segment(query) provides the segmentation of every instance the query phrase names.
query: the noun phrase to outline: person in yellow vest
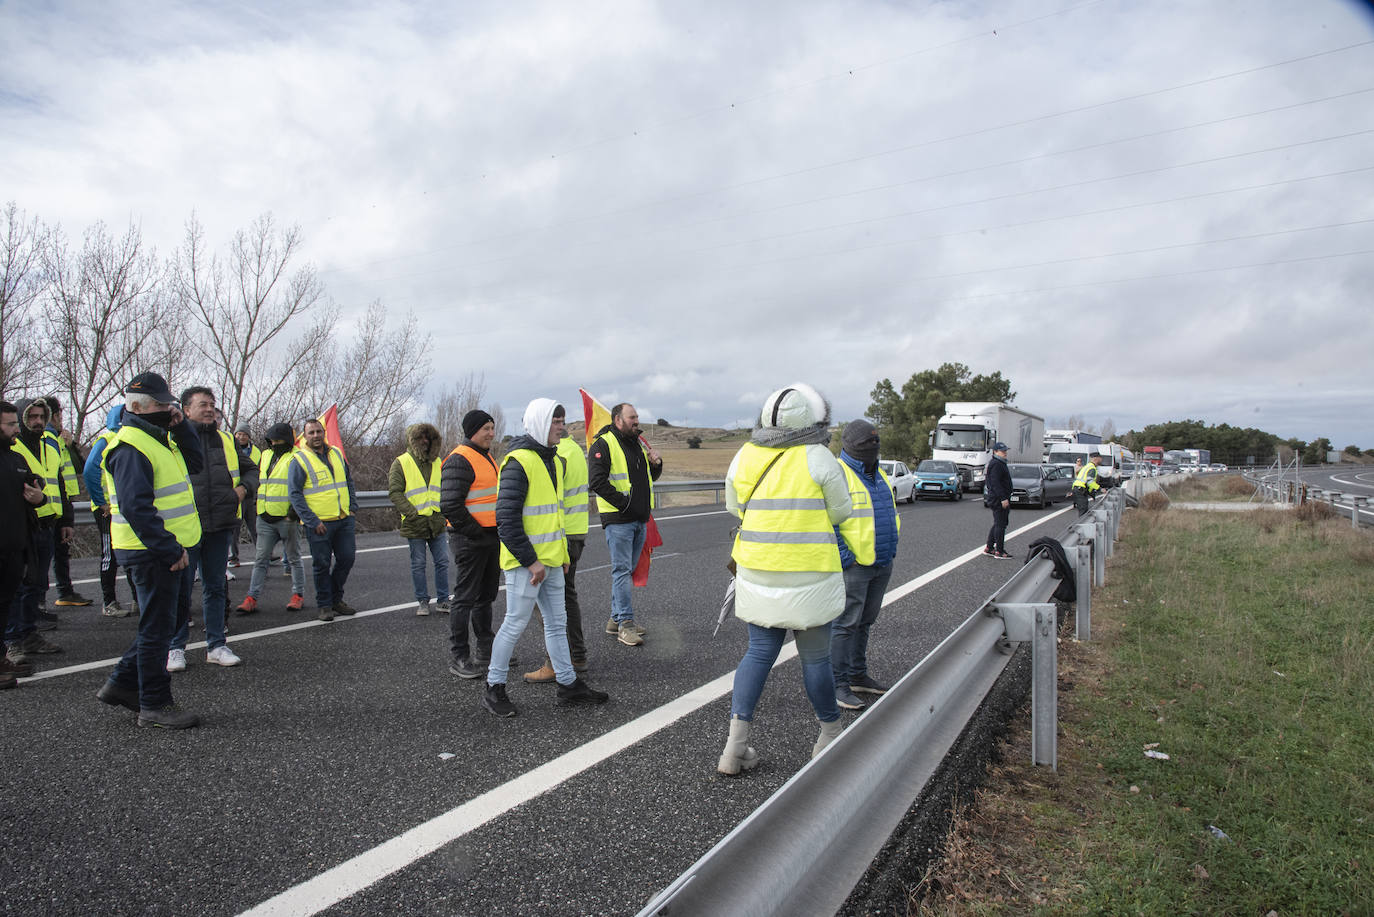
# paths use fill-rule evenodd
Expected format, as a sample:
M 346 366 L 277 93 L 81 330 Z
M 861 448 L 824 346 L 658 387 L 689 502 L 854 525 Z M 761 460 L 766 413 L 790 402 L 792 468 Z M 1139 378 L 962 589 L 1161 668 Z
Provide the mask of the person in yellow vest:
M 357 610 L 344 601 L 345 585 L 356 556 L 355 490 L 350 468 L 341 451 L 327 442 L 324 425 L 318 419 L 309 419 L 304 426 L 305 447 L 295 451 L 288 473 L 288 499 L 305 528 L 311 551 L 319 621 L 333 621 L 336 615 L 352 616 Z
M 449 525 L 454 563 L 454 592 L 451 605 L 449 673 L 468 680 L 480 678 L 487 670 L 494 638 L 492 607 L 501 587 L 500 548 L 495 513 L 498 484 L 498 468 L 490 453 L 496 434 L 494 417 L 482 409 L 468 411 L 461 421 L 463 439 L 442 463 L 440 490 L 440 508 Z
M 851 516 L 852 504 L 845 473 L 829 450 L 830 404 L 810 385 L 797 383 L 768 395 L 750 439 L 733 459 L 726 477 L 726 509 L 741 520 L 731 553 L 737 568 L 735 583 L 735 616 L 748 624 L 749 646 L 735 673 L 728 740 L 716 766 L 720 774 L 735 775 L 756 765 L 760 756 L 748 745 L 755 709 L 788 632 L 794 633 L 806 693 L 820 723 L 820 734 L 812 750 L 817 756 L 842 730 L 830 657 L 831 623 L 845 608 L 845 587 L 835 527 Z
M 12 448 L 17 441 L 20 426 L 18 406 L 6 401 L 0 401 L 0 689 L 17 687 L 17 678 L 31 676 L 35 671 L 30 663 L 11 661 L 4 652 L 4 636 L 13 599 L 21 586 L 26 569 L 26 557 L 31 551 L 31 544 L 38 527 L 37 509 L 46 503 L 43 478 L 34 472 L 27 460 Z
M 138 635 L 95 696 L 104 703 L 138 711 L 138 726 L 184 729 L 199 725 L 199 717 L 174 703 L 166 664 L 193 550 L 200 542 L 200 521 L 190 477 L 202 470 L 204 458 L 199 433 L 182 413 L 162 376 L 147 371 L 134 377 L 125 390 L 126 400 L 120 426 L 103 453 L 105 492 L 112 508 L 112 540 L 119 564 L 133 575 L 139 608 Z
M 256 495 L 249 495 L 242 500 L 240 511 L 240 525 L 231 541 L 229 567 L 240 567 L 239 547 L 242 531 L 247 530 L 250 542 L 256 545 L 257 539 L 257 514 L 255 510 Z M 246 426 L 241 426 L 234 434 L 235 446 L 239 454 L 240 466 L 260 467 L 262 451 L 252 440 L 251 430 Z
M 1090 499 L 1102 490 L 1101 486 L 1097 482 L 1097 476 L 1102 457 L 1100 453 L 1094 452 L 1090 454 L 1088 462 L 1078 469 L 1072 485 L 1072 498 L 1080 516 L 1086 514 L 1089 510 Z
M 514 440 L 501 466 L 496 514 L 501 547 L 500 560 L 506 583 L 506 614 L 494 641 L 482 704 L 496 716 L 513 717 L 519 712 L 506 693 L 507 675 L 515 645 L 528 624 L 536 602 L 543 612 L 545 646 L 558 681 L 555 703 L 561 706 L 605 703 L 609 695 L 590 687 L 573 669 L 567 640 L 564 595 L 565 572 L 569 560 L 564 517 L 564 468 L 555 448 L 565 429 L 565 409 L 552 399 L 536 398 L 528 404 L 524 417 L 525 435 Z
M 576 567 L 584 550 L 589 526 L 588 466 L 586 453 L 565 428 L 557 446 L 557 453 L 564 463 L 565 482 L 563 506 L 569 557 L 565 578 L 564 594 L 567 619 L 567 636 L 571 660 L 576 672 L 585 672 L 588 667 L 580 607 L 575 584 Z M 547 659 L 541 668 L 523 675 L 526 683 L 553 683 L 556 678 L 551 659 Z M 537 606 L 534 613 L 535 621 L 542 626 L 541 614 Z
M 24 458 L 34 475 L 42 480 L 46 502 L 37 509 L 38 522 L 31 545 L 33 554 L 22 585 L 12 602 L 5 637 L 8 648 L 8 658 L 15 663 L 23 663 L 27 656 L 60 653 L 62 648 L 44 637 L 39 631 L 56 625 L 40 620 L 40 610 L 49 586 L 48 577 L 56 542 L 70 540 L 74 530 L 74 513 L 63 484 L 61 452 L 46 430 L 51 411 L 42 397 L 23 400 L 20 431 L 12 448 Z
M 646 537 L 648 519 L 654 506 L 653 483 L 662 474 L 663 462 L 658 453 L 642 441 L 637 411 L 633 405 L 621 402 L 611 409 L 612 422 L 601 429 L 589 448 L 589 489 L 595 494 L 599 517 L 610 553 L 612 586 L 612 616 L 606 626 L 606 633 L 616 635 L 620 643 L 630 646 L 641 646 L 646 631 L 636 619 L 632 603 L 633 584 L 632 575 L 641 555 Z
M 869 675 L 867 653 L 870 632 L 879 615 L 897 549 L 900 525 L 891 483 L 879 466 L 880 436 L 872 424 L 862 419 L 849 422 L 842 431 L 840 463 L 847 480 L 854 510 L 837 528 L 846 595 L 844 612 L 832 622 L 830 652 L 838 706 L 855 711 L 867 706 L 862 695 L 881 695 L 889 689 Z
M 288 494 L 288 476 L 294 453 L 295 432 L 290 423 L 278 422 L 269 427 L 266 433 L 268 449 L 261 453 L 258 464 L 259 478 L 255 506 L 258 534 L 255 558 L 247 595 L 236 610 L 241 614 L 255 613 L 272 564 L 272 554 L 279 543 L 283 545 L 283 559 L 292 582 L 292 593 L 285 606 L 287 611 L 301 611 L 304 604 L 305 578 L 299 543 L 300 521 L 291 506 Z
M 433 561 L 436 608 L 443 613 L 450 612 L 449 565 L 446 520 L 440 510 L 441 452 L 441 434 L 433 424 L 419 423 L 406 428 L 407 450 L 393 461 L 388 474 L 388 495 L 400 515 L 399 533 L 408 542 L 417 616 L 429 616 L 430 610 L 426 556 L 427 551 Z
M 50 419 L 46 429 L 52 443 L 62 456 L 61 476 L 63 492 L 68 501 L 75 502 L 80 494 L 80 478 L 77 468 L 84 468 L 84 460 L 70 432 L 64 427 L 61 401 L 54 395 L 49 395 L 44 398 L 50 409 Z M 58 596 L 54 604 L 60 607 L 82 607 L 91 605 L 92 601 L 75 590 L 70 573 L 70 544 L 58 538 L 54 545 L 52 572 L 58 591 Z

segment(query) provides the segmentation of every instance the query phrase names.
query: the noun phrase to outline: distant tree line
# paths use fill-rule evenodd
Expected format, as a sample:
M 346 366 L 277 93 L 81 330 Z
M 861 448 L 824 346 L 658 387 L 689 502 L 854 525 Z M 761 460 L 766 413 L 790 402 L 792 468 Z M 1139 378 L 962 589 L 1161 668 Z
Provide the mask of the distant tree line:
M 1208 425 L 1192 419 L 1149 425 L 1139 431 L 1133 430 L 1122 436 L 1123 444 L 1137 452 L 1148 446 L 1159 446 L 1167 451 L 1194 448 L 1210 450 L 1212 461 L 1233 465 L 1245 464 L 1252 458 L 1256 463 L 1267 464 L 1278 458 L 1289 463 L 1297 455 L 1306 464 L 1324 463 L 1333 448 L 1329 438 L 1323 437 L 1308 442 L 1295 438 L 1284 439 L 1274 434 L 1253 428 L 1237 428 L 1228 424 Z M 1347 446 L 1344 451 L 1348 455 L 1374 457 L 1374 449 L 1362 452 L 1357 446 Z
M 936 369 L 916 372 L 898 389 L 886 377 L 876 384 L 870 395 L 872 402 L 864 414 L 878 429 L 883 457 L 905 461 L 919 461 L 930 456 L 929 435 L 944 412 L 944 403 L 952 401 L 979 401 L 1011 403 L 1015 397 L 1010 381 L 1002 377 L 1000 371 L 975 375 L 969 367 L 961 363 L 945 363 Z

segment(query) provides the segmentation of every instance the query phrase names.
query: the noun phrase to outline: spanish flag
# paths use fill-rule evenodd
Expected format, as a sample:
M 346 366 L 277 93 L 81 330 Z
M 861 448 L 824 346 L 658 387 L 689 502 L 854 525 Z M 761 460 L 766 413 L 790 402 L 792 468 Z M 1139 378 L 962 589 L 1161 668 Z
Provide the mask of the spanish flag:
M 347 456 L 342 443 L 339 426 L 337 403 L 336 402 L 316 419 L 325 427 L 325 439 L 328 444 L 339 449 L 346 462 Z M 304 432 L 296 438 L 296 447 L 305 448 Z
M 611 423 L 611 411 L 584 389 L 579 389 L 583 404 L 585 428 L 584 435 L 584 449 L 589 449 L 592 441 L 600 430 L 605 426 Z
M 584 446 L 588 449 L 599 431 L 611 422 L 611 411 L 584 389 L 579 389 L 584 409 L 585 433 Z M 647 523 L 644 547 L 632 573 L 633 586 L 644 587 L 647 583 L 652 551 L 663 544 L 659 531 L 651 515 Z

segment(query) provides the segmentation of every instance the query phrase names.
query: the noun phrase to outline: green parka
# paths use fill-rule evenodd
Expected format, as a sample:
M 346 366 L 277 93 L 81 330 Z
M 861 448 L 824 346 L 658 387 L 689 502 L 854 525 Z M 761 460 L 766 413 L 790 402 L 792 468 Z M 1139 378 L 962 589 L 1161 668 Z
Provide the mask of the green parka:
M 445 530 L 447 521 L 441 511 L 425 516 L 418 515 L 415 508 L 405 495 L 406 491 L 405 477 L 399 455 L 390 466 L 388 478 L 388 495 L 402 518 L 399 525 L 399 534 L 406 539 L 431 539 Z M 439 462 L 442 451 L 441 435 L 435 426 L 427 423 L 419 423 L 406 428 L 407 453 L 415 460 L 422 478 L 427 481 L 435 464 Z

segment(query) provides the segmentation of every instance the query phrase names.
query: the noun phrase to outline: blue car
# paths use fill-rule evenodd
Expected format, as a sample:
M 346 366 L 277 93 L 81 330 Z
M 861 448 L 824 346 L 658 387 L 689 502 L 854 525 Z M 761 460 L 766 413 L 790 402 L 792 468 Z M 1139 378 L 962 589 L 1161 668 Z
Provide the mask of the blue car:
M 952 501 L 962 500 L 963 490 L 960 484 L 959 469 L 953 461 L 925 460 L 920 462 L 915 471 L 916 481 L 915 496 L 920 498 L 943 497 Z

